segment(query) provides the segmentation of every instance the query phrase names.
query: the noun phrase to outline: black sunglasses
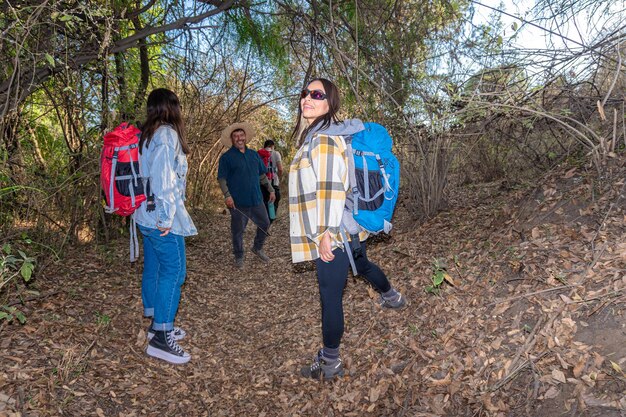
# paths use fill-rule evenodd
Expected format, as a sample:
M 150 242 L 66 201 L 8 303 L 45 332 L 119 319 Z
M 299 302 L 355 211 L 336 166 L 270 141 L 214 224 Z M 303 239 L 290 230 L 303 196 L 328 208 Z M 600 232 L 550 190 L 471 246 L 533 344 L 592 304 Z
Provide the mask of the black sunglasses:
M 303 89 L 301 93 L 301 99 L 302 99 L 306 98 L 310 93 L 311 99 L 316 100 L 324 100 L 328 97 L 327 96 L 323 91 L 319 90 L 315 90 Z

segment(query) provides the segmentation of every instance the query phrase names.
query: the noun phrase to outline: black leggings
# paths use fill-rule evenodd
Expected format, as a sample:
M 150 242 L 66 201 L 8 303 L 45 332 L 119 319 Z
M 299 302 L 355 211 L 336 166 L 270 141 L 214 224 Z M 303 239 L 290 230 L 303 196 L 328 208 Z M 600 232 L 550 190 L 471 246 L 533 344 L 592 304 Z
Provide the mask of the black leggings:
M 342 302 L 343 290 L 346 283 L 350 265 L 348 256 L 342 249 L 338 248 L 333 251 L 335 257 L 332 262 L 326 263 L 319 258 L 315 261 L 317 268 L 317 273 L 322 311 L 322 329 L 324 346 L 330 348 L 339 348 L 344 329 L 344 318 Z M 391 286 L 386 276 L 378 266 L 367 259 L 365 242 L 361 242 L 362 254 L 355 262 L 359 275 L 364 277 L 377 291 L 383 293 L 390 290 Z

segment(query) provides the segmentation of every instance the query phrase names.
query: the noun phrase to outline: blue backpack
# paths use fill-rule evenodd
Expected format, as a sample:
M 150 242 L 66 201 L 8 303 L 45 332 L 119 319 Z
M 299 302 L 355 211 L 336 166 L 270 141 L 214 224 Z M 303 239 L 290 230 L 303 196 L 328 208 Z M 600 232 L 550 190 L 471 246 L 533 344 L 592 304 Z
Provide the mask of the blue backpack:
M 400 163 L 392 152 L 392 139 L 384 127 L 376 123 L 364 123 L 365 129 L 353 135 L 347 142 L 348 152 L 352 153 L 353 158 L 348 158 L 350 184 L 354 203 L 352 209 L 353 217 L 360 227 L 369 232 L 375 234 L 382 232 L 389 233 L 392 227 L 391 221 L 398 195 L 400 178 Z
M 357 232 L 362 229 L 370 233 L 377 234 L 381 232 L 389 233 L 392 228 L 391 221 L 398 195 L 400 179 L 400 163 L 392 152 L 392 139 L 384 127 L 376 123 L 364 123 L 364 129 L 346 139 L 347 151 L 352 157 L 348 159 L 348 169 L 349 179 L 352 196 L 351 203 L 347 201 L 346 210 L 351 210 L 352 218 L 343 218 L 340 232 L 345 242 L 349 233 L 352 237 L 352 249 L 347 252 L 354 276 L 359 275 L 354 259 L 362 255 Z

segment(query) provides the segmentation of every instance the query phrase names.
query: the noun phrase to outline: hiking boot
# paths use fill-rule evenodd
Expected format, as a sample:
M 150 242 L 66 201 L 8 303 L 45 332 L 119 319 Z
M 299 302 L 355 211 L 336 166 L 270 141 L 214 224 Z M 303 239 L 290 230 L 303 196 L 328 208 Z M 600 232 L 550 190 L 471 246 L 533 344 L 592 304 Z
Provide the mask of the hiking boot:
M 400 293 L 396 291 L 396 294 L 389 298 L 385 298 L 381 293 L 380 300 L 380 304 L 383 308 L 399 310 L 404 308 L 407 304 L 406 298 Z
M 180 347 L 174 338 L 172 331 L 155 331 L 155 335 L 150 341 L 145 352 L 150 356 L 161 359 L 173 364 L 183 364 L 189 362 L 191 356 Z
M 175 327 L 170 331 L 173 332 L 173 336 L 174 340 L 178 341 L 184 339 L 186 335 L 186 333 L 182 328 L 178 327 Z M 152 338 L 153 338 L 155 334 L 155 329 L 154 331 L 151 325 L 150 325 L 147 331 L 147 338 L 149 342 Z
M 242 257 L 240 258 L 235 258 L 235 267 L 238 269 L 242 269 L 244 266 L 244 258 Z
M 252 253 L 253 253 L 259 257 L 264 263 L 269 263 L 270 259 L 264 252 L 263 249 L 255 249 L 254 247 L 251 249 Z
M 333 362 L 329 362 L 321 356 L 321 351 L 319 351 L 311 365 L 301 368 L 300 372 L 303 377 L 307 378 L 329 380 L 333 379 L 336 377 L 343 377 L 345 373 L 343 367 L 342 362 L 339 358 Z

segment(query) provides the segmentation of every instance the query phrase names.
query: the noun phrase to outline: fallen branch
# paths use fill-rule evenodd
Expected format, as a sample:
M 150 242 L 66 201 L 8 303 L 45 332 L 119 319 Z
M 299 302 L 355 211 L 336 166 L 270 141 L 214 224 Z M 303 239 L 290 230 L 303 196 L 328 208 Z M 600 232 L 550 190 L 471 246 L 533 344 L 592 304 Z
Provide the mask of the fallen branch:
M 538 291 L 523 294 L 496 301 L 492 303 L 488 304 L 488 306 L 494 306 L 506 302 L 522 298 L 540 294 L 572 288 L 580 286 L 581 285 L 564 285 L 562 286 L 556 287 Z
M 44 299 L 50 297 L 59 293 L 61 291 L 57 290 L 56 291 L 52 291 L 44 294 L 36 295 L 31 296 L 24 299 L 17 300 L 10 303 L 6 306 L 12 306 L 25 303 L 31 301 Z
M 527 354 L 529 350 L 533 347 L 536 340 L 536 336 L 543 320 L 543 316 L 541 316 L 529 335 L 524 345 L 520 348 L 511 364 L 512 368 L 517 362 L 522 354 Z M 511 372 L 501 381 L 489 390 L 491 392 L 500 388 L 510 380 L 523 369 L 532 363 L 528 358 L 524 363 Z M 550 319 L 541 329 L 541 331 L 550 328 L 556 319 L 566 308 L 567 304 L 563 304 L 556 313 L 552 315 Z M 550 351 L 544 351 L 538 356 L 537 361 L 545 355 Z
M 536 338 L 536 334 L 543 321 L 543 316 L 540 316 L 537 322 L 533 328 L 531 332 L 527 338 L 523 346 L 518 349 L 516 355 L 511 363 L 510 367 L 513 368 L 516 366 L 518 361 L 522 354 L 527 353 L 534 345 Z
M 361 336 L 355 345 L 356 346 L 360 346 L 363 339 L 371 329 L 376 322 L 375 320 L 371 320 L 371 323 L 364 333 Z
M 623 288 L 616 291 L 614 291 L 606 295 L 609 299 L 606 300 L 602 302 L 594 309 L 589 313 L 588 313 L 587 317 L 589 317 L 593 315 L 603 308 L 607 307 L 609 305 L 619 299 L 621 297 L 617 295 L 622 292 L 626 288 Z M 597 297 L 586 301 L 596 300 L 597 299 L 601 299 L 601 297 Z M 615 294 L 615 297 L 611 298 L 610 297 Z
M 396 248 L 393 248 L 392 251 L 399 254 L 404 256 L 407 257 L 411 257 L 411 255 Z
M 97 341 L 97 338 L 95 338 L 83 353 L 80 358 L 77 362 L 76 365 L 79 365 L 84 360 L 95 345 Z
M 493 392 L 498 390 L 509 382 L 515 377 L 524 369 L 532 363 L 531 359 L 527 359 L 519 366 L 513 371 L 503 379 L 490 388 L 485 392 Z M 544 351 L 538 356 L 535 361 L 538 361 L 551 352 L 549 351 Z

